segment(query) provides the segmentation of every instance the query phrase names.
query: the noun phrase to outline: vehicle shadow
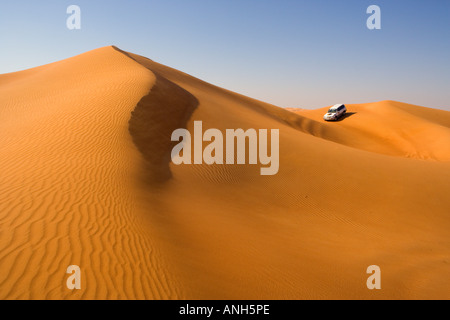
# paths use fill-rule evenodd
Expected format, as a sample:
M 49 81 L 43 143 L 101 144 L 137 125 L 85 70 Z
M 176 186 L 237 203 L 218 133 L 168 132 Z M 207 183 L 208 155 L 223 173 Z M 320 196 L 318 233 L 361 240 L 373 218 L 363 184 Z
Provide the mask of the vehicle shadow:
M 346 112 L 344 115 L 337 120 L 335 121 L 338 122 L 343 121 L 343 120 L 348 118 L 356 114 L 358 112 Z

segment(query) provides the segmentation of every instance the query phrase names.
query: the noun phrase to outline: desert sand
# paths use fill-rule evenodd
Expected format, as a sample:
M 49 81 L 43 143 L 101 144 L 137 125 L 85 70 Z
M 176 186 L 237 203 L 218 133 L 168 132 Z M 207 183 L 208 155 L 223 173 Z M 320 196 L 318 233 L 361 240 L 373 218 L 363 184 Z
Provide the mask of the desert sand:
M 0 299 L 450 299 L 450 112 L 391 101 L 348 105 L 348 115 L 339 122 L 327 123 L 321 119 L 327 109 L 290 111 L 222 89 L 143 57 L 122 51 L 115 47 L 105 47 L 62 61 L 23 71 L 0 76 Z M 280 129 L 280 170 L 276 176 L 261 176 L 257 165 L 173 165 L 170 160 L 171 134 L 177 127 L 192 130 L 195 120 L 202 120 L 204 128 L 231 129 Z M 82 289 L 70 291 L 66 286 L 68 265 L 79 265 L 82 271 Z M 368 290 L 366 268 L 371 265 L 381 266 L 382 290 Z

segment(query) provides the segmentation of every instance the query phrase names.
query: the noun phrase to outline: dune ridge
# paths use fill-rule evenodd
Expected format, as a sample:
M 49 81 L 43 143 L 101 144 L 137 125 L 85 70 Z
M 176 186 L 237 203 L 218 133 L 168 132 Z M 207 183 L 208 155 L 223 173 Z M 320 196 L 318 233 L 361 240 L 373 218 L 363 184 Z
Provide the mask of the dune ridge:
M 146 58 L 110 46 L 53 64 L 0 77 L 0 155 L 3 159 L 0 182 L 0 298 L 101 299 L 391 299 L 402 298 L 448 299 L 450 283 L 450 202 L 447 195 L 450 185 L 450 113 L 391 101 L 347 106 L 351 115 L 337 123 L 324 123 L 321 118 L 326 108 L 315 110 L 287 110 L 228 91 Z M 183 127 L 192 130 L 194 120 L 202 120 L 204 129 L 280 129 L 280 171 L 276 176 L 260 177 L 258 166 L 193 165 L 177 166 L 170 163 L 170 136 L 174 128 Z M 64 287 L 65 269 L 69 264 L 79 264 L 83 271 L 84 289 L 73 292 Z M 382 291 L 371 291 L 366 288 L 366 268 L 374 263 L 382 268 Z

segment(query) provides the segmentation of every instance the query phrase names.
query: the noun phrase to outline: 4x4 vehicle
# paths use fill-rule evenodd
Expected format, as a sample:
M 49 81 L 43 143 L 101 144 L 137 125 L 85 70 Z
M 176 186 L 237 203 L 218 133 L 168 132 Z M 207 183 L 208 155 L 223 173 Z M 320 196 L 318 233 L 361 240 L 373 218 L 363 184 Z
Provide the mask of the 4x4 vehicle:
M 335 121 L 342 117 L 347 111 L 347 110 L 344 104 L 336 104 L 327 111 L 329 112 L 325 114 L 323 118 L 327 121 Z

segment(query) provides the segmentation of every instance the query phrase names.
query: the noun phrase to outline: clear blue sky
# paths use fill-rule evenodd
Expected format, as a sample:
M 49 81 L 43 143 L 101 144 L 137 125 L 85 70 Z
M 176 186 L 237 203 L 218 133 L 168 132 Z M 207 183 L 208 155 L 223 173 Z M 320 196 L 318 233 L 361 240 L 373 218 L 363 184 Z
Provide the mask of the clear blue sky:
M 0 0 L 0 73 L 17 71 L 63 59 L 100 47 L 114 44 L 124 50 L 143 55 L 222 87 L 283 107 L 317 108 L 337 103 L 371 102 L 388 99 L 450 110 L 450 0 L 411 1 L 407 0 L 207 0 L 42 0 Z M 81 7 L 82 29 L 73 31 L 66 29 L 66 9 L 71 3 Z M 381 7 L 382 30 L 368 30 L 366 8 L 373 3 Z

